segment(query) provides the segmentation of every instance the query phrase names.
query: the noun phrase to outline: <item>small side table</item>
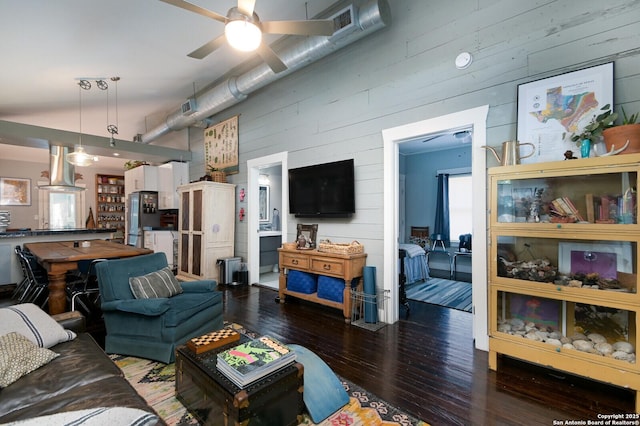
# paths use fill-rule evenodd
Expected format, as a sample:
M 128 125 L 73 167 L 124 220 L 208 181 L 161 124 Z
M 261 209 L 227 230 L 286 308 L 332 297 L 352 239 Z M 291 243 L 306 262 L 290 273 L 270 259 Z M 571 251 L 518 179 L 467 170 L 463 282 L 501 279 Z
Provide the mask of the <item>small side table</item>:
M 452 266 L 451 274 L 452 280 L 456 280 L 457 270 L 457 257 L 460 256 L 466 256 L 471 257 L 473 252 L 469 251 L 463 251 L 465 252 L 460 251 L 456 251 L 453 255 Z

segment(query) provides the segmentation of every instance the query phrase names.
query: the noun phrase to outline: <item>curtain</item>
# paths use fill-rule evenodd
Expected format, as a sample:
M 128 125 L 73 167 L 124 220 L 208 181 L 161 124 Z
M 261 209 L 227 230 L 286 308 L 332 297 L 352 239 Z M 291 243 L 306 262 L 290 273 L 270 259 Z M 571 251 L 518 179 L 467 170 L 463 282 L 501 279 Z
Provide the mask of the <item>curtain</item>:
M 437 196 L 436 213 L 434 231 L 434 239 L 439 233 L 446 247 L 450 246 L 450 234 L 449 211 L 449 174 L 438 174 L 437 189 Z

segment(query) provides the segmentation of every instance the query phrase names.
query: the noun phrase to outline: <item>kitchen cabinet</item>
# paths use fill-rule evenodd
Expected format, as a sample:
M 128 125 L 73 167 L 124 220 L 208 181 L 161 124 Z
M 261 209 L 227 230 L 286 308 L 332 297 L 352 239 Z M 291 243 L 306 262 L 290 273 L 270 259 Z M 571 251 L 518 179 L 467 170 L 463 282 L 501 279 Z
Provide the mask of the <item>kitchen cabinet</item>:
M 125 192 L 127 195 L 132 192 L 141 191 L 158 191 L 158 166 L 142 165 L 126 171 L 124 172 L 125 180 Z
M 177 188 L 179 186 L 189 183 L 189 172 L 188 163 L 176 162 L 174 161 L 158 166 L 159 210 L 178 209 L 179 207 L 179 198 Z
M 260 234 L 260 255 L 259 264 L 262 268 L 262 266 L 274 265 L 278 263 L 278 254 L 277 249 L 282 246 L 282 238 L 280 233 L 278 232 L 278 235 L 270 235 L 270 233 L 274 233 L 278 231 L 266 231 L 266 232 Z
M 638 221 L 637 195 L 640 155 L 631 154 L 544 163 L 489 168 L 490 189 L 489 296 L 489 368 L 497 370 L 499 356 L 509 356 L 603 382 L 631 389 L 636 392 L 636 411 L 640 412 L 640 367 L 636 361 L 636 350 L 640 325 L 640 296 L 638 292 L 638 244 L 640 237 Z
M 231 184 L 203 181 L 179 186 L 180 205 L 178 221 L 179 234 L 178 241 L 178 278 L 185 280 L 219 279 L 217 259 L 234 256 L 235 218 L 235 185 Z
M 96 174 L 96 227 L 100 229 L 102 228 L 118 230 L 124 232 L 125 222 L 125 205 L 124 182 L 124 176 L 120 175 L 112 175 Z

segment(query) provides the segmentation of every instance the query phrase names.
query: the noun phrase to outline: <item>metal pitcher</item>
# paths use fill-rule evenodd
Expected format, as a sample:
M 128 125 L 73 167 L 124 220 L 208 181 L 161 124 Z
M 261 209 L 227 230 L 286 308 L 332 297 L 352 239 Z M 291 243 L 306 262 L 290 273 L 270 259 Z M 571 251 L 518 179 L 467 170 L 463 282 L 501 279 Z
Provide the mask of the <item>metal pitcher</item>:
M 499 156 L 494 148 L 489 146 L 481 146 L 491 151 L 501 166 L 504 166 L 520 164 L 520 160 L 532 156 L 535 152 L 535 145 L 531 143 L 518 143 L 518 141 L 506 141 L 502 143 L 502 157 Z M 530 145 L 533 149 L 528 155 L 521 156 L 519 150 L 520 146 Z

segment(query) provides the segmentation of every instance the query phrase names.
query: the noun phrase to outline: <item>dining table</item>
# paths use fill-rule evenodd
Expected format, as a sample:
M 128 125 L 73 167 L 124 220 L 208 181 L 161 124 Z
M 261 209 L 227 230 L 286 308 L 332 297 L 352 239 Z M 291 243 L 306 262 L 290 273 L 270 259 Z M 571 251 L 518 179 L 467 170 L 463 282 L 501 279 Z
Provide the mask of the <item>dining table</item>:
M 78 262 L 83 260 L 123 258 L 153 253 L 150 249 L 136 247 L 105 240 L 91 240 L 89 241 L 73 241 L 37 242 L 25 243 L 23 248 L 31 253 L 36 257 L 38 262 L 47 272 L 49 281 L 48 286 L 49 291 L 48 310 L 51 315 L 66 312 L 66 276 L 67 272 L 78 268 Z

